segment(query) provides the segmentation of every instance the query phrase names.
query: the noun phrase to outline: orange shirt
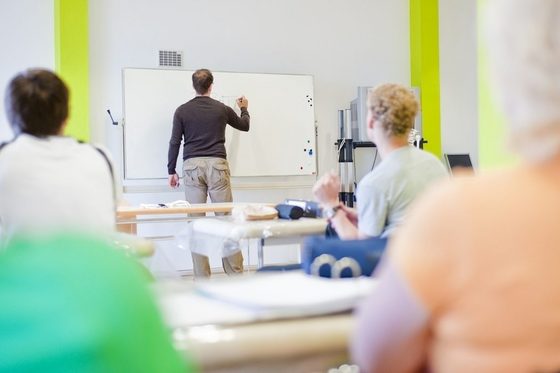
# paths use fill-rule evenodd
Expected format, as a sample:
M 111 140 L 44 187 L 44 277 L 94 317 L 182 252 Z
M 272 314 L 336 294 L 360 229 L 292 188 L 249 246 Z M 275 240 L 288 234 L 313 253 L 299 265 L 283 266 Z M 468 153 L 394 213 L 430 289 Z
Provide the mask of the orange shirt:
M 433 372 L 548 372 L 560 370 L 560 167 L 556 165 L 548 166 L 526 166 L 476 177 L 457 178 L 432 190 L 412 208 L 406 222 L 395 235 L 389 249 L 390 260 L 417 298 L 428 311 L 430 336 L 428 348 L 429 364 Z

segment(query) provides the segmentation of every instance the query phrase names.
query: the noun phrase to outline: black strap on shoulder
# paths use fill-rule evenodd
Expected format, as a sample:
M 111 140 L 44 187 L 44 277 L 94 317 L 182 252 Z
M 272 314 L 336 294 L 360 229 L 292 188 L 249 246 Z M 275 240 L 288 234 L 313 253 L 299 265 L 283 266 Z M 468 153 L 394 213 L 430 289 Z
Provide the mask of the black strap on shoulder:
M 8 145 L 15 141 L 16 137 L 14 137 L 14 138 L 8 141 L 0 143 L 0 151 Z
M 116 210 L 117 200 L 117 196 L 115 182 L 115 178 L 113 166 L 107 155 L 103 150 L 99 148 L 94 145 L 91 145 L 102 156 L 106 162 L 107 165 L 110 173 L 112 190 L 113 194 L 113 198 L 115 210 Z

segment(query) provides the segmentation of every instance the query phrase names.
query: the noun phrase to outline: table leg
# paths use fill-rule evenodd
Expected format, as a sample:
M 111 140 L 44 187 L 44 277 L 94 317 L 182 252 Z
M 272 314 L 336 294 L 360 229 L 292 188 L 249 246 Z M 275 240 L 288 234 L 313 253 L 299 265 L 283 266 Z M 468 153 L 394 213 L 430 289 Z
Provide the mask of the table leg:
M 118 224 L 117 223 L 116 228 L 118 232 L 126 233 L 134 235 L 137 235 L 137 223 L 132 223 Z M 136 219 L 136 216 L 134 216 L 134 219 Z
M 246 244 L 247 253 L 247 257 L 246 264 L 247 262 L 246 269 L 248 273 L 252 270 L 250 269 L 251 261 L 251 257 L 250 253 L 251 249 L 251 240 L 249 239 L 245 239 L 243 240 Z
M 257 245 L 258 263 L 257 267 L 260 268 L 262 268 L 264 264 L 263 252 L 264 242 L 264 238 L 260 238 L 262 239 L 259 239 Z

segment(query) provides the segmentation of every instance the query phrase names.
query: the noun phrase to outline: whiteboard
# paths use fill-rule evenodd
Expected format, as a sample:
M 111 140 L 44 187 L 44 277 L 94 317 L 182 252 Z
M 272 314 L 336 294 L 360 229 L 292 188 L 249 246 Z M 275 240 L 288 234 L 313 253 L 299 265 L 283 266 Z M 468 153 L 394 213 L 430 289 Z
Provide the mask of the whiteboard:
M 313 94 L 313 77 L 306 75 L 293 75 L 213 72 L 214 82 L 212 97 L 230 106 L 239 114 L 235 99 L 243 95 L 248 98 L 251 120 L 249 132 L 240 132 L 227 125 L 226 133 L 226 149 L 232 176 L 273 176 L 316 175 L 316 145 Z M 124 166 L 126 179 L 148 179 L 167 178 L 167 154 L 175 109 L 195 96 L 191 78 L 193 71 L 125 68 L 123 72 L 124 123 Z M 177 162 L 177 173 L 182 174 L 182 147 Z

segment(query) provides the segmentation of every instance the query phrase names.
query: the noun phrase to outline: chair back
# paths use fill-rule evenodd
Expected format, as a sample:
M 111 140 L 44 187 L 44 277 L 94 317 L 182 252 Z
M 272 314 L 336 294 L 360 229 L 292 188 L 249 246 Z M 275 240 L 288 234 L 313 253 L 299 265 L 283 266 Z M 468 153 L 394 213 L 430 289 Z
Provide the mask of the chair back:
M 387 244 L 387 239 L 383 238 L 373 238 L 358 240 L 342 240 L 334 238 L 314 237 L 310 237 L 305 241 L 302 253 L 302 267 L 306 273 L 323 277 L 342 278 L 349 277 L 370 276 L 378 264 Z

